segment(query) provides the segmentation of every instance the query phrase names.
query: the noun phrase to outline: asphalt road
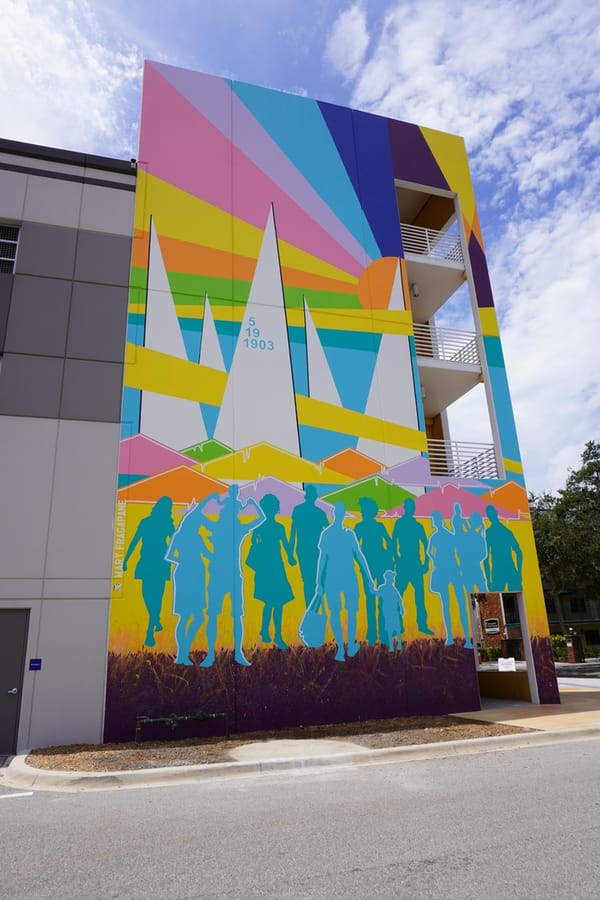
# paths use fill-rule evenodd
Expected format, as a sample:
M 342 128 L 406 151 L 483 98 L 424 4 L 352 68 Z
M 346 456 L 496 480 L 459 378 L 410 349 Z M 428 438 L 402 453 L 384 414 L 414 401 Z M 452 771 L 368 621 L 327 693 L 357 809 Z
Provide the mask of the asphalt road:
M 173 900 L 193 898 L 437 898 L 441 900 L 596 899 L 600 893 L 600 739 L 446 759 L 247 777 L 174 787 L 79 794 L 0 792 L 0 896 L 4 900 L 142 898 Z

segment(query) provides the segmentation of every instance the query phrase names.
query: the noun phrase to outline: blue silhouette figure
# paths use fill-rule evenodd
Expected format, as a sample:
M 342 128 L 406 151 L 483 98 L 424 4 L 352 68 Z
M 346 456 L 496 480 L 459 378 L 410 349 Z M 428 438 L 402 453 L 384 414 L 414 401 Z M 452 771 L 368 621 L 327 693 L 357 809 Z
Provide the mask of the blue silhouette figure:
M 427 635 L 433 635 L 433 631 L 428 626 L 424 587 L 424 577 L 429 567 L 429 560 L 427 554 L 427 537 L 423 525 L 415 519 L 415 503 L 412 498 L 408 498 L 403 502 L 404 513 L 395 523 L 392 535 L 392 552 L 395 560 L 396 576 L 396 585 L 403 598 L 409 584 L 413 588 L 416 610 L 417 626 L 420 632 Z
M 317 591 L 314 599 L 325 597 L 329 611 L 329 621 L 337 646 L 335 660 L 344 661 L 344 647 L 343 630 L 341 622 L 341 599 L 343 594 L 347 617 L 348 657 L 354 657 L 360 646 L 356 640 L 356 631 L 359 596 L 359 585 L 355 568 L 355 563 L 359 567 L 363 580 L 365 591 L 375 592 L 375 587 L 367 563 L 354 532 L 344 527 L 343 523 L 346 510 L 344 504 L 338 501 L 334 504 L 333 521 L 322 533 L 319 540 L 319 556 L 317 572 Z
M 142 597 L 148 613 L 149 620 L 144 644 L 148 647 L 156 646 L 155 633 L 163 630 L 160 617 L 166 582 L 170 579 L 170 565 L 165 559 L 166 549 L 175 527 L 172 515 L 172 499 L 164 496 L 157 501 L 148 516 L 141 520 L 129 544 L 123 563 L 123 571 L 126 572 L 129 559 L 141 541 L 140 553 L 133 577 L 141 582 Z
M 201 504 L 195 504 L 184 514 L 170 542 L 165 558 L 169 562 L 174 564 L 172 579 L 173 587 L 173 612 L 178 618 L 175 633 L 177 651 L 175 663 L 182 665 L 192 665 L 188 655 L 194 640 L 203 622 L 206 602 L 206 566 L 209 561 L 211 551 L 200 531 L 202 527 L 209 528 L 212 523 L 208 520 L 203 511 L 205 506 L 213 499 L 218 499 L 218 494 L 210 494 Z
M 291 566 L 296 564 L 284 527 L 275 517 L 280 511 L 280 501 L 274 494 L 266 494 L 259 503 L 266 517 L 263 523 L 252 530 L 251 544 L 246 563 L 254 572 L 254 598 L 264 603 L 261 632 L 261 640 L 266 643 L 271 643 L 270 627 L 273 620 L 274 628 L 274 641 L 280 649 L 289 649 L 282 636 L 282 617 L 284 605 L 293 599 L 294 595 L 286 574 L 282 554 L 283 549 Z
M 516 539 L 510 530 L 499 521 L 497 510 L 490 504 L 486 509 L 486 515 L 490 522 L 485 534 L 488 552 L 484 565 L 490 591 L 499 592 L 519 592 L 522 588 L 522 551 Z
M 464 591 L 462 583 L 462 578 L 456 551 L 454 532 L 445 526 L 442 515 L 439 511 L 432 511 L 432 518 L 434 525 L 434 529 L 429 539 L 427 550 L 428 555 L 432 561 L 432 569 L 430 577 L 430 590 L 441 597 L 443 617 L 446 633 L 446 645 L 455 644 L 452 635 L 452 623 L 450 605 L 450 588 L 452 587 L 459 610 L 460 621 L 465 637 L 465 648 L 473 648 L 470 638 L 468 612 L 464 602 Z
M 379 598 L 385 619 L 387 635 L 386 642 L 390 653 L 394 651 L 394 635 L 396 638 L 398 652 L 402 651 L 402 635 L 404 628 L 403 622 L 404 610 L 402 597 L 395 585 L 396 572 L 388 569 L 384 574 L 382 583 L 378 587 Z
M 460 565 L 464 587 L 467 594 L 487 591 L 487 584 L 483 568 L 483 564 L 487 556 L 487 547 L 483 519 L 482 515 L 475 510 L 467 520 L 463 515 L 460 504 L 456 502 L 451 523 L 455 534 L 457 553 Z
M 221 614 L 225 597 L 230 595 L 234 637 L 234 659 L 240 665 L 250 665 L 244 654 L 243 647 L 244 623 L 243 581 L 241 562 L 241 546 L 246 535 L 265 520 L 265 515 L 256 501 L 252 497 L 244 504 L 239 499 L 239 489 L 237 485 L 232 485 L 224 496 L 218 501 L 221 508 L 218 519 L 211 522 L 211 537 L 213 548 L 209 571 L 207 617 L 206 627 L 207 655 L 200 665 L 209 668 L 214 662 L 214 657 L 217 632 L 217 618 Z M 251 504 L 259 515 L 249 522 L 241 522 L 239 516 Z
M 391 540 L 383 524 L 375 520 L 379 509 L 376 503 L 372 498 L 366 497 L 358 500 L 363 520 L 356 524 L 354 531 L 367 562 L 369 570 L 376 585 L 380 585 L 383 581 L 384 572 L 393 566 L 393 560 L 391 548 Z M 366 599 L 367 628 L 366 641 L 371 646 L 379 639 L 385 643 L 387 639 L 386 634 L 385 617 L 382 613 L 382 605 L 378 602 L 379 592 L 372 594 L 367 592 Z
M 318 495 L 314 485 L 305 485 L 305 501 L 295 507 L 292 513 L 292 523 L 290 535 L 290 544 L 299 564 L 304 590 L 305 605 L 308 606 L 315 593 L 319 553 L 318 544 L 322 532 L 329 524 L 325 512 L 314 504 Z

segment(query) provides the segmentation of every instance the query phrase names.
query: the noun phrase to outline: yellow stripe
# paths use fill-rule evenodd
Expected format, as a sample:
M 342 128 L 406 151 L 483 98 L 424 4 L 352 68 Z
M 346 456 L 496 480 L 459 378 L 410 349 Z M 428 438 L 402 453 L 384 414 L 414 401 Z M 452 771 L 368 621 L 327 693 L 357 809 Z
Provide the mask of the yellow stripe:
M 128 387 L 220 406 L 227 381 L 227 374 L 217 370 L 152 350 L 128 343 L 126 350 L 124 384 Z M 295 395 L 299 424 L 375 440 L 420 451 L 427 451 L 426 435 L 420 431 L 300 395 Z
M 461 211 L 471 228 L 475 212 L 475 200 L 463 137 L 424 127 L 420 127 L 423 135 L 451 190 L 459 193 Z
M 257 259 L 263 236 L 262 230 L 192 195 L 140 170 L 138 176 L 136 195 L 135 228 L 146 233 L 149 229 L 150 215 L 154 217 L 158 233 L 177 239 Z M 281 267 L 287 267 L 338 280 L 354 285 L 358 283 L 357 277 L 310 254 L 286 242 L 279 240 Z
M 518 461 L 505 458 L 503 460 L 504 467 L 506 471 L 511 472 L 522 475 L 523 471 L 522 463 Z
M 296 395 L 299 424 L 335 431 L 421 451 L 427 451 L 426 435 L 422 432 L 380 419 L 300 395 Z
M 128 343 L 126 349 L 124 380 L 124 386 L 206 403 L 217 406 L 221 404 L 227 381 L 226 373 L 153 350 Z
M 499 328 L 497 318 L 496 311 L 493 307 L 479 308 L 479 316 L 481 324 L 481 328 L 483 336 L 490 336 L 499 337 Z

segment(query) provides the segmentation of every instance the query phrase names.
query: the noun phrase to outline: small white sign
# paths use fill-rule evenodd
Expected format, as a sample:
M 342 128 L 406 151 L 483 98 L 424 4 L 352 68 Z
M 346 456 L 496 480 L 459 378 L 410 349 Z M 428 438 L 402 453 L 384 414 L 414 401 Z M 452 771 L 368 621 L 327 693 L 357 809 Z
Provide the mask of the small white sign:
M 516 665 L 514 657 L 504 658 L 500 657 L 498 660 L 498 672 L 516 671 Z

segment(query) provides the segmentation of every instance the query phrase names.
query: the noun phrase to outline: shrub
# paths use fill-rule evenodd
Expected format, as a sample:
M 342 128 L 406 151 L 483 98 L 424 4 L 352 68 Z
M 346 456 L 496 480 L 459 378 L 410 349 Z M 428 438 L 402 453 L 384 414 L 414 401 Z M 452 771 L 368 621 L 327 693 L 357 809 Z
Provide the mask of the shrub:
M 552 649 L 555 661 L 566 661 L 567 659 L 566 639 L 564 635 L 556 634 L 552 634 L 551 637 Z

